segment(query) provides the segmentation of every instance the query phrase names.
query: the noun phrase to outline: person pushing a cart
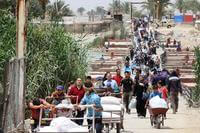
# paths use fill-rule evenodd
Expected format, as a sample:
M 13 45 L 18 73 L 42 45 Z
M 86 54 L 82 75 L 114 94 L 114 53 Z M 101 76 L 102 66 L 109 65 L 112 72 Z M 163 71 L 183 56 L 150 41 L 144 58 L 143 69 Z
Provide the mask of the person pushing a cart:
M 90 82 L 85 85 L 85 89 L 86 93 L 83 99 L 81 100 L 80 105 L 94 105 L 93 108 L 88 108 L 88 116 L 87 114 L 88 119 L 87 120 L 88 124 L 88 128 L 90 128 L 92 124 L 93 111 L 96 113 L 94 114 L 95 120 L 95 125 L 96 133 L 102 133 L 103 126 L 102 121 L 102 113 L 103 109 L 101 104 L 101 100 L 99 96 L 95 93 L 93 86 L 94 85 Z M 80 106 L 76 106 L 79 110 L 81 109 Z

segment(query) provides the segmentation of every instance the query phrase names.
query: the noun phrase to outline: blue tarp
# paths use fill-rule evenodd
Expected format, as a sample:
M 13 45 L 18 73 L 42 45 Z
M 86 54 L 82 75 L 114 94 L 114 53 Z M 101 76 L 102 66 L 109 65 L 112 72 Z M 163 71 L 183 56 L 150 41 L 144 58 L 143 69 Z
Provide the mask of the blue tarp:
M 183 23 L 184 21 L 184 16 L 182 15 L 176 15 L 178 16 L 174 16 L 174 22 L 177 23 Z

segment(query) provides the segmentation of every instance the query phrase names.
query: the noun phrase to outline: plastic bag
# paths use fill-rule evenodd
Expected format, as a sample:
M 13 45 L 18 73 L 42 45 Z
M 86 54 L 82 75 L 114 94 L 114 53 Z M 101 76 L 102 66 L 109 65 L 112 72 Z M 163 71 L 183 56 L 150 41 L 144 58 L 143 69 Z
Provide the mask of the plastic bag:
M 129 110 L 130 109 L 136 108 L 136 104 L 137 102 L 136 98 L 132 98 L 132 100 L 130 102 L 128 108 L 129 106 Z

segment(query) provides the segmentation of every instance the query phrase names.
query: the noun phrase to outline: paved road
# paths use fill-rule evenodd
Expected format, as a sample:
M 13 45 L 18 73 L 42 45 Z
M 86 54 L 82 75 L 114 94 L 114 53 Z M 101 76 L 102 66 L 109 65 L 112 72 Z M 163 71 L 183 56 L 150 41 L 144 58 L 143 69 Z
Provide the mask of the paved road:
M 172 114 L 172 110 L 168 110 L 167 115 L 167 120 L 165 120 L 165 126 L 160 129 L 156 129 L 152 127 L 151 127 L 149 119 L 149 114 L 147 114 L 147 118 L 142 119 L 138 118 L 137 117 L 135 109 L 133 109 L 131 114 L 130 115 L 126 114 L 125 117 L 125 122 L 124 127 L 125 125 L 125 131 L 121 133 L 200 133 L 200 109 L 196 109 L 187 107 L 186 101 L 181 97 L 180 100 L 180 106 L 179 110 L 177 114 Z M 116 132 L 114 131 L 112 131 L 112 133 Z

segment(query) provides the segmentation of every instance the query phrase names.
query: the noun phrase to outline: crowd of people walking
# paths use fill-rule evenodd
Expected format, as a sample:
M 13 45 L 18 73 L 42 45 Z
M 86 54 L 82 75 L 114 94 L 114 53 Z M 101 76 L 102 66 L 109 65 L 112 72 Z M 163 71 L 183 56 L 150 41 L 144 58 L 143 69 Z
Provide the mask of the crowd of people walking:
M 34 128 L 37 126 L 39 118 L 39 112 L 40 108 L 53 108 L 60 103 L 67 97 L 69 98 L 72 104 L 76 104 L 77 113 L 75 117 L 84 117 L 85 111 L 80 108 L 79 109 L 79 105 L 86 104 L 95 104 L 95 117 L 96 132 L 101 133 L 103 128 L 102 119 L 102 114 L 101 112 L 103 109 L 101 105 L 101 97 L 97 94 L 95 89 L 107 89 L 103 94 L 105 97 L 114 93 L 116 97 L 121 97 L 127 114 L 130 114 L 131 112 L 129 105 L 132 98 L 134 95 L 136 98 L 136 108 L 138 117 L 142 118 L 145 117 L 149 99 L 155 96 L 159 96 L 168 102 L 170 101 L 173 109 L 173 113 L 176 113 L 178 110 L 178 92 L 182 93 L 182 88 L 180 82 L 179 74 L 177 70 L 170 72 L 166 69 L 162 68 L 160 55 L 158 54 L 157 50 L 160 46 L 157 39 L 157 32 L 152 29 L 147 21 L 143 19 L 135 19 L 132 21 L 133 29 L 133 45 L 130 49 L 130 55 L 126 56 L 124 68 L 120 69 L 116 69 L 116 75 L 112 76 L 110 72 L 106 72 L 105 76 L 101 79 L 96 79 L 102 83 L 97 82 L 93 84 L 91 76 L 87 76 L 85 83 L 79 77 L 75 83 L 70 82 L 69 86 L 66 92 L 63 86 L 57 86 L 55 90 L 52 95 L 45 99 L 36 98 L 29 103 L 30 108 L 32 113 L 32 118 L 35 121 Z M 89 109 L 88 115 L 89 117 L 93 115 L 93 109 Z M 80 125 L 83 125 L 83 120 L 76 120 L 75 122 Z M 91 125 L 91 120 L 88 119 L 88 124 Z M 54 101 L 47 100 L 52 98 Z M 122 71 L 125 75 L 123 78 Z

